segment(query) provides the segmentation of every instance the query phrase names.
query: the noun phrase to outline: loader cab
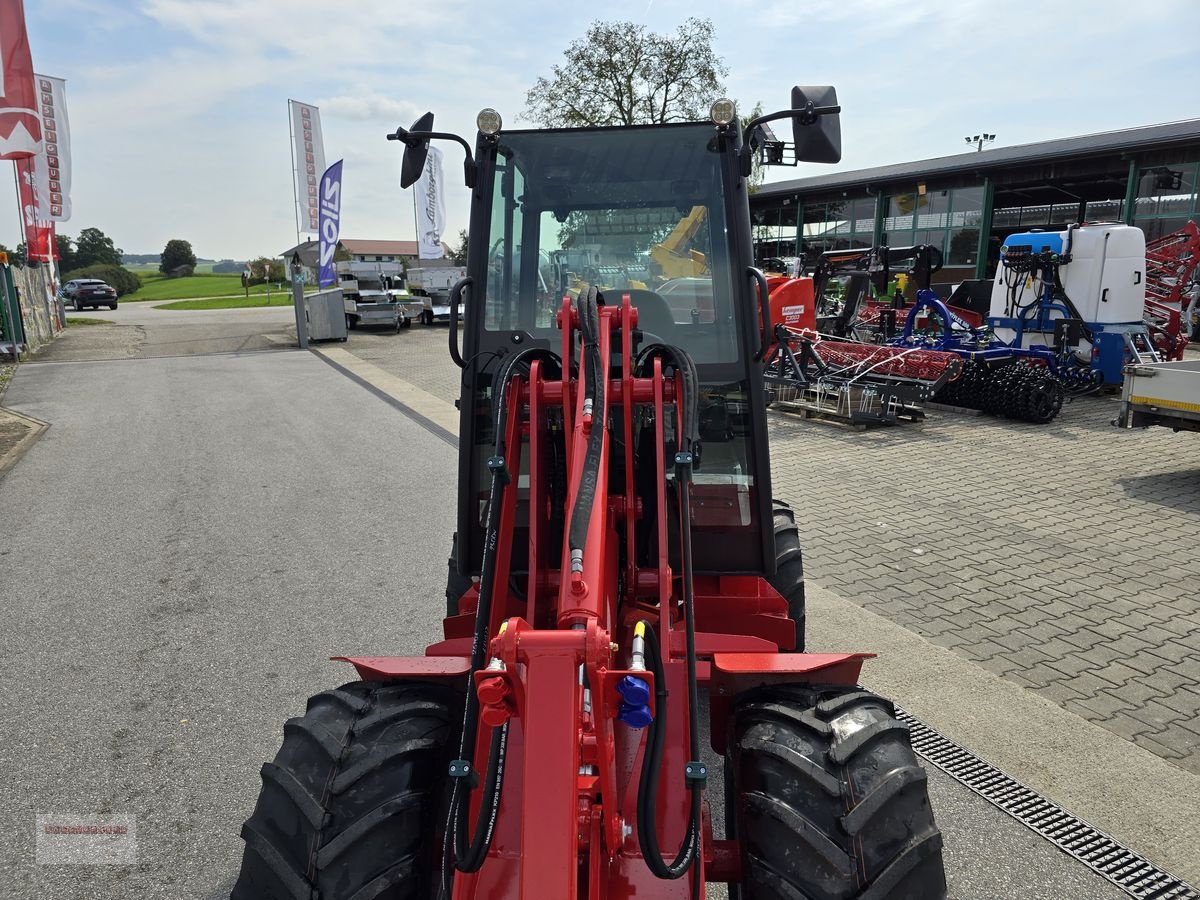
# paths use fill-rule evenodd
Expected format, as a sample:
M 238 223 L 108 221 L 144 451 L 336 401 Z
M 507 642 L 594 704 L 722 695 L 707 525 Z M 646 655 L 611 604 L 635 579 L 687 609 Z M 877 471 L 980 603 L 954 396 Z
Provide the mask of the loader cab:
M 555 318 L 564 301 L 595 285 L 608 305 L 619 305 L 626 294 L 638 311 L 641 344 L 664 343 L 681 347 L 694 358 L 702 386 L 701 419 L 702 459 L 695 477 L 693 537 L 698 573 L 772 574 L 774 565 L 770 478 L 761 359 L 770 331 L 760 309 L 753 262 L 746 177 L 750 151 L 735 120 L 648 126 L 479 132 L 466 178 L 472 189 L 468 275 L 473 283 L 463 295 L 462 372 L 458 532 L 459 564 L 463 574 L 479 572 L 489 480 L 487 461 L 494 441 L 490 413 L 493 381 L 506 355 L 534 346 L 557 352 L 563 339 Z M 813 130 L 826 146 L 837 123 Z M 528 509 L 518 511 L 518 529 L 528 522 Z

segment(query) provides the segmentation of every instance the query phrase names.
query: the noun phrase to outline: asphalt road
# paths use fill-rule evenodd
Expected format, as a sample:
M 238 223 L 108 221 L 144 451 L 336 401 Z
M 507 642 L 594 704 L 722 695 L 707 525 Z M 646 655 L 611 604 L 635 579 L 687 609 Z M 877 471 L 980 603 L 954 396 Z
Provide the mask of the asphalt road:
M 119 304 L 118 310 L 68 311 L 69 317 L 90 318 L 115 323 L 118 329 L 68 329 L 67 340 L 59 339 L 39 353 L 39 360 L 84 359 L 112 358 L 116 356 L 158 357 L 224 352 L 244 352 L 273 348 L 295 342 L 295 314 L 292 307 L 266 307 L 224 310 L 169 310 L 156 308 L 153 302 Z M 98 340 L 120 341 L 124 351 L 107 353 L 91 349 L 91 343 Z
M 8 814 L 0 823 L 0 883 L 11 898 L 225 898 L 241 857 L 238 829 L 255 801 L 260 763 L 275 754 L 284 720 L 303 711 L 304 697 L 351 678 L 346 666 L 326 661 L 334 653 L 417 653 L 438 630 L 454 492 L 454 461 L 449 446 L 307 352 L 274 352 L 31 364 L 19 369 L 5 402 L 53 426 L 0 483 L 0 506 L 8 520 L 0 567 L 6 610 L 5 647 L 0 659 L 0 765 L 8 777 Z M 933 771 L 930 777 L 955 898 L 1101 900 L 1123 895 L 973 795 Z M 136 816 L 138 865 L 119 867 L 38 865 L 34 861 L 34 817 L 46 813 Z

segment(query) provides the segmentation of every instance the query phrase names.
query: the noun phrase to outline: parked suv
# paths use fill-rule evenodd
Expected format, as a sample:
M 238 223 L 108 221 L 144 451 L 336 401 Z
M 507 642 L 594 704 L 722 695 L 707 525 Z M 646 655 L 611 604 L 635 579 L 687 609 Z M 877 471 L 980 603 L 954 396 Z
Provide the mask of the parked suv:
M 64 298 L 72 303 L 75 310 L 79 311 L 85 308 L 97 308 L 102 305 L 106 305 L 110 309 L 114 310 L 118 307 L 117 293 L 115 289 L 102 280 L 92 279 L 78 279 L 67 282 L 61 290 Z

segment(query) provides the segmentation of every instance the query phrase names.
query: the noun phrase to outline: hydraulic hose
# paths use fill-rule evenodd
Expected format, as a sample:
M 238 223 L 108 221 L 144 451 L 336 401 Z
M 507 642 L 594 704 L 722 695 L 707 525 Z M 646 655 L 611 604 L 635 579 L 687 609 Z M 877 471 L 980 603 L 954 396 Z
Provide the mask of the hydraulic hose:
M 669 863 L 661 856 L 656 829 L 656 803 L 667 707 L 665 673 L 657 637 L 648 623 L 646 630 L 647 656 L 655 675 L 656 710 L 648 731 L 637 800 L 637 819 L 639 846 L 647 866 L 660 879 L 677 879 L 686 874 L 701 853 L 702 806 L 704 775 L 692 769 L 701 766 L 697 664 L 695 640 L 695 622 L 690 494 L 693 469 L 700 450 L 698 411 L 699 384 L 694 360 L 682 349 L 664 345 L 657 345 L 646 350 L 639 361 L 639 369 L 658 355 L 668 356 L 681 374 L 683 382 L 682 416 L 677 435 L 678 452 L 675 458 L 676 487 L 679 496 L 683 607 L 685 628 L 687 683 L 689 711 L 689 765 L 685 774 L 691 798 L 687 831 L 676 858 Z M 691 896 L 698 899 L 701 889 L 701 879 L 698 874 L 691 882 Z
M 585 461 L 568 530 L 568 547 L 572 551 L 573 565 L 576 552 L 582 553 L 587 538 L 592 509 L 594 502 L 603 448 L 606 408 L 606 386 L 598 384 L 603 372 L 600 356 L 599 335 L 598 291 L 593 286 L 579 298 L 583 301 L 578 309 L 585 354 L 585 379 L 584 392 L 585 408 L 590 410 L 593 426 L 588 439 Z
M 486 657 L 503 497 L 510 477 L 504 464 L 505 438 L 508 413 L 508 390 L 516 368 L 540 357 L 558 365 L 558 357 L 543 348 L 530 348 L 510 357 L 496 375 L 494 401 L 495 443 L 480 579 L 470 661 L 470 670 L 458 759 L 466 760 L 473 754 L 478 732 L 478 698 L 473 688 L 473 673 L 484 666 Z M 465 872 L 478 871 L 486 858 L 493 836 L 503 778 L 507 741 L 507 725 L 493 729 L 484 786 L 484 794 L 474 835 L 468 840 L 468 799 L 474 778 L 461 773 L 455 777 L 449 806 L 443 853 L 443 892 L 448 897 L 451 891 L 453 867 Z
M 668 692 L 666 688 L 665 673 L 657 637 L 652 627 L 647 622 L 645 643 L 647 662 L 655 678 L 655 714 L 648 727 L 637 800 L 637 824 L 639 847 L 647 865 L 656 877 L 671 880 L 680 878 L 687 872 L 699 850 L 699 824 L 701 820 L 702 795 L 698 786 L 693 785 L 687 830 L 679 851 L 674 860 L 668 864 L 663 857 L 659 845 L 656 827 L 656 802 L 663 750 L 665 729 L 663 724 L 667 714 Z M 692 747 L 690 751 L 694 758 L 698 756 L 698 728 L 693 709 L 691 735 Z M 689 688 L 689 702 L 693 699 Z

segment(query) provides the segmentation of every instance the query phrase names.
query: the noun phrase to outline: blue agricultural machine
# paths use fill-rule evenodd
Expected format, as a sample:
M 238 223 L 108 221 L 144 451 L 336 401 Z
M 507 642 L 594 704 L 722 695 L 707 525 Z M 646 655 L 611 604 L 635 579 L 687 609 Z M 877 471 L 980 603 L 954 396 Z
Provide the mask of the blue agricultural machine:
M 989 315 L 981 328 L 969 323 L 929 289 L 918 290 L 915 304 L 907 313 L 903 330 L 887 342 L 894 345 L 952 352 L 965 359 L 962 375 L 939 391 L 937 401 L 1042 424 L 1057 416 L 1065 396 L 1089 393 L 1121 384 L 1125 364 L 1158 361 L 1159 357 L 1143 319 L 1145 291 L 1145 239 L 1140 228 L 1116 224 L 1070 225 L 1065 232 L 1029 231 L 1007 237 L 992 285 Z

